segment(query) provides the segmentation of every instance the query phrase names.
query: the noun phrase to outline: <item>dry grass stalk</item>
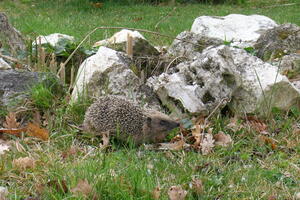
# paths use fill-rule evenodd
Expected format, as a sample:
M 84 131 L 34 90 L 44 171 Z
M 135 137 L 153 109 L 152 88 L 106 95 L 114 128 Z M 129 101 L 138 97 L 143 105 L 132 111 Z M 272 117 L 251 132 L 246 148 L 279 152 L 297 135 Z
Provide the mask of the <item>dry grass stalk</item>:
M 57 66 L 56 57 L 54 53 L 52 53 L 51 58 L 49 65 L 49 68 L 50 72 L 54 73 L 55 75 L 57 71 Z
M 126 51 L 127 55 L 131 58 L 133 57 L 133 38 L 128 32 L 127 36 L 126 49 Z
M 61 63 L 60 66 L 59 76 L 62 82 L 65 83 L 65 77 L 66 79 L 65 74 L 65 67 L 64 63 Z

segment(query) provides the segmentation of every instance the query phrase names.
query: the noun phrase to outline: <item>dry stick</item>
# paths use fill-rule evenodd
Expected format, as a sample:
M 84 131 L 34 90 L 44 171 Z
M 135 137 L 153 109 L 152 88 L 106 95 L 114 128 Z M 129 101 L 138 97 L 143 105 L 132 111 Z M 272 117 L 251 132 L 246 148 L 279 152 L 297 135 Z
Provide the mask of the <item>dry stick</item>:
M 226 101 L 227 102 L 230 100 L 226 98 L 223 98 L 210 114 L 205 118 L 203 127 L 201 136 L 201 140 L 202 142 L 204 138 L 205 128 L 207 124 L 207 122 L 209 119 L 217 110 L 222 104 L 222 103 Z
M 18 63 L 24 65 L 25 65 L 23 62 L 15 58 L 8 56 L 4 55 L 0 53 L 0 57 L 1 57 L 6 60 L 16 63 Z
M 62 65 L 57 73 L 58 76 L 61 70 L 62 70 L 62 66 L 65 66 L 70 60 L 77 51 L 81 46 L 90 36 L 91 35 L 96 31 L 100 29 L 127 29 L 127 30 L 143 32 L 153 34 L 172 39 L 180 40 L 181 41 L 192 44 L 197 46 L 199 45 L 179 38 L 164 34 L 163 34 L 156 32 L 143 29 L 130 28 L 124 27 L 96 27 L 96 28 L 89 32 L 84 38 L 78 45 L 75 49 L 67 59 Z
M 159 24 L 171 15 L 177 8 L 178 7 L 174 7 L 168 14 L 160 19 L 155 26 L 155 30 L 157 30 Z
M 277 7 L 290 6 L 300 4 L 298 3 L 290 3 L 286 4 L 281 4 L 269 6 L 262 7 L 265 8 L 270 8 Z

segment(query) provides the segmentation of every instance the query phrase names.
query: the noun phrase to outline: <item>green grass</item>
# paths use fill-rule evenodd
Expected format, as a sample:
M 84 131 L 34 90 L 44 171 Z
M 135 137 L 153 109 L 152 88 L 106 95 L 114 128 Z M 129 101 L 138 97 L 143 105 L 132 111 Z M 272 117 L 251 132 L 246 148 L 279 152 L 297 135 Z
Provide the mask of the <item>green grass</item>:
M 16 200 L 38 196 L 42 199 L 85 199 L 74 196 L 70 191 L 82 179 L 87 179 L 100 199 L 152 199 L 151 193 L 158 185 L 161 189 L 161 199 L 168 199 L 167 192 L 171 185 L 180 185 L 189 192 L 187 199 L 267 199 L 273 195 L 280 199 L 292 199 L 295 193 L 300 191 L 300 177 L 299 173 L 300 161 L 300 135 L 293 133 L 293 126 L 300 121 L 300 112 L 295 108 L 288 115 L 275 110 L 272 117 L 267 120 L 271 138 L 276 140 L 276 148 L 272 149 L 269 144 L 262 144 L 257 138 L 259 134 L 247 127 L 235 132 L 225 127 L 229 122 L 228 117 L 216 117 L 211 121 L 215 133 L 221 130 L 231 135 L 234 142 L 232 146 L 225 148 L 217 147 L 212 154 L 204 156 L 199 153 L 191 151 L 151 151 L 140 148 L 123 147 L 114 145 L 107 151 L 102 151 L 98 148 L 100 139 L 87 134 L 81 133 L 70 124 L 80 125 L 83 121 L 85 109 L 92 102 L 85 100 L 70 105 L 58 98 L 53 98 L 54 94 L 39 84 L 32 92 L 32 100 L 44 115 L 48 124 L 47 128 L 51 133 L 51 138 L 49 142 L 39 142 L 30 138 L 23 139 L 5 136 L 20 145 L 14 145 L 10 151 L 0 157 L 0 185 L 9 188 L 9 199 Z M 0 10 L 7 13 L 16 27 L 25 35 L 32 38 L 39 34 L 45 35 L 56 32 L 72 35 L 79 41 L 90 31 L 98 26 L 121 26 L 147 29 L 175 36 L 182 31 L 190 29 L 194 19 L 201 15 L 226 15 L 231 13 L 254 14 L 262 14 L 270 17 L 279 23 L 291 22 L 300 25 L 300 4 L 285 7 L 261 8 L 272 4 L 268 0 L 261 4 L 256 2 L 238 6 L 226 5 L 205 5 L 201 4 L 187 5 L 176 5 L 177 9 L 170 16 L 160 23 L 158 30 L 154 29 L 159 19 L 172 10 L 172 6 L 161 6 L 139 5 L 124 6 L 108 4 L 102 9 L 93 9 L 84 0 L 46 1 L 22 1 L 18 3 L 7 0 L 2 0 L 0 4 Z M 32 169 L 17 170 L 11 162 L 18 158 L 27 156 L 33 157 L 36 161 L 36 167 Z M 197 196 L 189 186 L 193 178 L 202 179 L 204 187 L 203 193 Z M 111 35 L 114 31 L 99 31 L 92 36 L 89 44 Z M 151 35 L 146 35 L 155 45 L 170 44 L 171 40 Z M 62 158 L 72 146 L 78 149 L 73 155 Z M 67 185 L 68 191 L 64 192 L 56 186 L 61 183 Z M 287 3 L 298 2 L 297 0 L 281 1 Z M 7 112 L 1 110 L 1 115 Z
M 75 36 L 77 40 L 81 40 L 85 35 L 96 27 L 103 26 L 118 26 L 147 29 L 174 36 L 185 30 L 189 30 L 195 18 L 202 15 L 215 15 L 219 16 L 226 15 L 233 13 L 248 14 L 260 14 L 265 15 L 280 23 L 294 23 L 300 25 L 300 4 L 290 6 L 265 8 L 252 3 L 244 5 L 207 5 L 203 4 L 181 5 L 176 5 L 177 9 L 171 13 L 173 6 L 167 6 L 135 5 L 126 6 L 122 6 L 109 3 L 105 4 L 104 8 L 99 9 L 91 8 L 90 4 L 85 0 L 61 1 L 47 1 L 43 0 L 37 1 L 28 1 L 28 3 L 17 3 L 8 0 L 0 1 L 0 11 L 4 11 L 10 16 L 13 23 L 22 33 L 32 37 L 40 34 L 45 35 L 58 32 Z M 90 37 L 90 44 L 112 35 L 117 30 L 100 30 Z M 147 38 L 157 45 L 170 44 L 172 40 L 152 35 L 146 35 Z M 159 20 L 165 16 L 170 12 L 170 16 L 160 22 L 157 30 L 154 29 Z M 263 6 L 275 5 L 271 1 L 266 1 Z M 297 0 L 289 0 L 287 1 L 280 1 L 286 3 L 297 3 Z

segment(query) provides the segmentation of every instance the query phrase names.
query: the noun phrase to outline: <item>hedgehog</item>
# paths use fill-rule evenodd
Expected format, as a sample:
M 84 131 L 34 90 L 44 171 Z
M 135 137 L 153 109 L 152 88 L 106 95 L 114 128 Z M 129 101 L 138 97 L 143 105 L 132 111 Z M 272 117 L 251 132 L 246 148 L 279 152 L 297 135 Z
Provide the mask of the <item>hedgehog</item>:
M 144 143 L 155 143 L 162 142 L 171 130 L 179 126 L 179 123 L 173 120 L 166 115 L 158 111 L 149 109 L 143 109 L 132 102 L 116 96 L 105 96 L 97 99 L 86 111 L 83 126 L 85 131 L 97 135 L 101 135 L 109 131 L 109 135 L 118 140 L 124 142 L 128 142 L 130 141 L 137 145 Z

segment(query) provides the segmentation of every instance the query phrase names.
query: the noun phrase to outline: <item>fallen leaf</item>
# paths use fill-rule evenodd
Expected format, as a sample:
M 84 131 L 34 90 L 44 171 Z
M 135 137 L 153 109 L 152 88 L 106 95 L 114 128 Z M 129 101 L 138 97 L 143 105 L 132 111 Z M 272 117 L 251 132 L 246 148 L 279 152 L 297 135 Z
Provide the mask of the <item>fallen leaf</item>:
M 231 145 L 233 142 L 230 136 L 230 135 L 223 133 L 225 132 L 219 131 L 219 133 L 214 135 L 215 143 L 217 145 L 225 147 Z
M 277 200 L 277 197 L 274 195 L 272 195 L 268 197 L 268 200 Z
M 238 124 L 238 120 L 237 117 L 234 117 L 230 119 L 230 123 L 226 125 L 226 127 L 233 131 L 234 132 L 235 132 L 239 131 L 242 127 L 242 125 Z
M 152 190 L 152 195 L 153 199 L 158 200 L 156 199 L 160 199 L 160 195 L 161 191 L 160 187 L 155 187 L 153 191 Z
M 26 198 L 21 200 L 41 200 L 41 198 L 39 197 L 28 197 Z
M 106 132 L 102 134 L 102 144 L 100 144 L 100 149 L 102 149 L 102 150 L 107 148 L 108 146 L 109 148 L 109 132 Z
M 16 117 L 16 113 L 14 112 L 9 112 L 9 114 L 4 118 L 6 119 L 4 123 L 3 124 L 4 127 L 10 129 L 15 129 L 19 127 L 20 123 L 18 123 Z
M 181 150 L 189 147 L 190 145 L 186 143 L 182 137 L 180 135 L 180 140 L 178 140 L 176 139 L 175 141 L 168 143 L 149 144 L 144 144 L 145 149 L 150 150 Z M 173 137 L 172 141 L 174 139 Z
M 215 146 L 214 143 L 213 135 L 210 133 L 206 133 L 204 137 L 202 142 L 201 143 L 201 151 L 203 155 L 206 155 L 212 152 L 213 147 Z
M 264 144 L 269 145 L 272 149 L 273 150 L 277 149 L 277 146 L 275 140 L 271 138 L 261 135 L 258 137 L 258 139 L 259 141 Z
M 260 133 L 264 133 L 268 131 L 267 130 L 268 126 L 261 120 L 260 120 L 254 116 L 247 116 L 246 119 L 250 125 L 252 129 L 253 129 Z
M 195 193 L 198 195 L 202 193 L 203 193 L 203 184 L 201 180 L 199 179 L 193 178 L 192 182 L 191 183 L 194 194 Z
M 86 197 L 90 196 L 90 195 L 93 191 L 93 189 L 91 185 L 90 185 L 86 179 L 84 180 L 79 180 L 77 186 L 71 189 L 71 192 L 76 195 L 81 195 Z
M 68 193 L 69 189 L 68 189 L 66 180 L 50 180 L 47 184 L 48 186 L 53 188 L 57 191 L 61 193 Z M 42 186 L 41 188 L 38 188 L 42 190 L 43 190 Z
M 202 129 L 200 125 L 196 125 L 195 125 L 193 130 L 192 128 L 192 135 L 195 140 L 194 144 L 192 145 L 196 146 L 199 146 L 201 142 L 201 135 Z
M 168 191 L 168 194 L 169 200 L 184 200 L 187 194 L 187 191 L 183 190 L 181 186 L 171 186 Z
M 16 129 L 17 128 L 10 129 L 10 128 L 8 129 L 0 129 L 0 133 L 3 133 L 16 136 L 19 137 L 21 136 L 21 133 L 26 131 L 28 129 L 24 128 L 20 128 Z
M 33 158 L 29 157 L 22 157 L 24 158 L 19 158 L 12 161 L 14 162 L 12 162 L 14 167 L 20 169 L 34 168 L 35 166 L 35 160 Z
M 73 146 L 72 146 L 66 151 L 62 152 L 62 155 L 61 155 L 63 159 L 65 159 L 76 154 L 79 150 L 77 147 Z
M 45 141 L 49 139 L 49 134 L 48 130 L 41 128 L 40 127 L 38 124 L 30 123 L 28 123 L 27 128 L 27 134 L 30 136 L 35 137 L 41 139 Z

